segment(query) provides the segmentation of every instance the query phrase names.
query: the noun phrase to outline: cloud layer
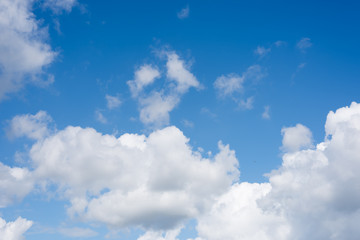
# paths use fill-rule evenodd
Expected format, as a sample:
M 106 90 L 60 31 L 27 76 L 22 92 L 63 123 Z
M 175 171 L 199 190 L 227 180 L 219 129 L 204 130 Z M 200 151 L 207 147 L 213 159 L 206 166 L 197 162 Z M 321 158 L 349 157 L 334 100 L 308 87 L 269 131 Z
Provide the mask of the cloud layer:
M 326 135 L 324 141 L 314 146 L 310 130 L 301 124 L 282 129 L 284 154 L 281 167 L 267 174 L 269 181 L 264 183 L 253 183 L 239 182 L 238 161 L 230 147 L 219 142 L 219 153 L 212 158 L 204 158 L 200 152 L 192 150 L 189 141 L 177 127 L 169 127 L 155 131 L 148 135 L 124 134 L 117 138 L 111 135 L 104 135 L 91 128 L 83 128 L 70 126 L 36 140 L 29 153 L 33 171 L 1 165 L 2 178 L 0 187 L 3 194 L 0 203 L 5 206 L 23 197 L 32 190 L 35 183 L 44 187 L 49 191 L 53 189 L 70 203 L 67 209 L 69 215 L 86 222 L 98 222 L 116 229 L 139 227 L 147 231 L 138 239 L 176 240 L 187 219 L 197 219 L 198 240 L 243 239 L 249 240 L 330 239 L 357 239 L 360 233 L 357 224 L 360 220 L 360 177 L 358 173 L 360 166 L 360 104 L 352 103 L 350 107 L 344 107 L 328 114 L 325 126 Z M 29 222 L 20 218 L 21 225 L 18 237 L 31 226 Z M 6 231 L 8 225 L 3 221 L 1 231 Z M 37 114 L 32 116 L 26 115 L 18 118 L 34 118 Z

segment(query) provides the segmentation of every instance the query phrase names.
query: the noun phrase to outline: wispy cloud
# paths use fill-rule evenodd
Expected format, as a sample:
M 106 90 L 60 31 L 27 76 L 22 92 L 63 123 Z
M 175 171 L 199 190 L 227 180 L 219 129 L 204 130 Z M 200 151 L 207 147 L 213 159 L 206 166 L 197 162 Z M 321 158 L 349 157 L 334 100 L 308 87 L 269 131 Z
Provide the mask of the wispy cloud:
M 304 52 L 313 45 L 310 38 L 306 37 L 302 38 L 299 42 L 298 40 L 296 47 L 303 52 Z
M 270 106 L 264 106 L 264 112 L 262 114 L 262 118 L 265 119 L 269 120 L 270 118 Z
M 115 96 L 107 95 L 105 96 L 107 103 L 107 108 L 111 110 L 112 109 L 114 109 L 120 106 L 122 102 L 121 101 L 119 97 L 120 96 Z
M 261 58 L 265 56 L 266 55 L 271 52 L 271 48 L 266 48 L 262 46 L 258 46 L 254 51 L 254 54 L 259 56 Z
M 190 9 L 189 10 L 189 5 L 186 6 L 186 7 L 182 9 L 177 13 L 177 17 L 180 19 L 184 19 L 189 17 Z

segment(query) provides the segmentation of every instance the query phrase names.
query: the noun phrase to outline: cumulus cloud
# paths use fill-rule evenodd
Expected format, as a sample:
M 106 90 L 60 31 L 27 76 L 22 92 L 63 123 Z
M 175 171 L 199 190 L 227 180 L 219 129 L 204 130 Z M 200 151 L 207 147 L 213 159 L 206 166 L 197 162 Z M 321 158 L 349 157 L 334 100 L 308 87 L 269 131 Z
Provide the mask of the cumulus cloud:
M 37 20 L 31 9 L 35 1 L 31 0 L 2 0 L 0 3 L 0 90 L 0 101 L 5 99 L 12 93 L 19 91 L 25 85 L 31 83 L 40 86 L 47 86 L 55 80 L 53 76 L 44 72 L 44 68 L 54 61 L 57 54 L 47 42 L 47 29 L 41 27 L 41 21 Z M 53 9 L 64 9 L 69 12 L 76 1 L 74 0 L 47 0 L 43 2 L 44 5 Z
M 312 138 L 312 134 L 310 130 L 306 127 L 301 124 L 298 124 L 294 127 L 287 127 L 282 128 L 281 133 L 283 136 L 282 144 L 282 149 L 285 151 L 290 151 L 290 152 L 311 147 L 313 142 Z
M 32 221 L 27 220 L 23 218 L 19 217 L 13 222 L 6 222 L 4 219 L 0 218 L 0 240 L 22 240 L 23 238 L 23 234 L 33 225 Z
M 135 71 L 134 78 L 134 80 L 128 81 L 127 84 L 129 85 L 132 95 L 135 97 L 142 91 L 144 87 L 153 83 L 155 79 L 160 77 L 160 73 L 157 68 L 153 67 L 150 65 L 145 64 Z
M 21 200 L 32 190 L 34 185 L 33 180 L 31 173 L 28 169 L 24 168 L 13 167 L 13 168 L 5 165 L 0 162 L 0 193 L 1 191 L 0 200 L 0 208 L 5 207 L 17 201 Z
M 40 27 L 40 25 L 31 11 L 33 1 L 29 0 L 4 0 L 0 2 L 0 53 L 0 100 L 2 100 L 10 93 L 15 92 L 22 88 L 24 84 L 31 82 L 41 84 L 47 84 L 47 80 L 42 80 L 43 68 L 48 65 L 53 61 L 56 54 L 46 42 L 46 31 Z
M 177 13 L 177 17 L 180 19 L 184 19 L 189 17 L 190 10 L 188 4 L 187 6 Z
M 310 38 L 306 37 L 303 38 L 299 41 L 298 41 L 296 46 L 299 50 L 304 51 L 312 46 L 312 43 Z
M 284 153 L 282 166 L 268 174 L 269 182 L 260 184 L 256 183 L 246 183 L 234 184 L 230 190 L 219 198 L 210 211 L 199 218 L 197 229 L 200 236 L 195 240 L 242 239 L 276 240 L 281 239 L 287 240 L 292 239 L 306 240 L 327 239 L 357 239 L 360 233 L 357 223 L 360 219 L 360 177 L 357 173 L 360 168 L 360 104 L 352 103 L 350 107 L 345 107 L 329 113 L 325 125 L 326 137 L 324 142 L 318 144 L 315 148 L 297 149 L 311 144 L 309 130 L 301 125 L 286 130 L 288 134 L 295 136 L 295 141 L 290 141 L 291 152 Z
M 18 115 L 11 119 L 7 128 L 7 134 L 9 138 L 28 137 L 28 138 L 38 140 L 49 135 L 51 131 L 47 126 L 52 122 L 52 118 L 44 111 L 40 111 L 34 115 L 28 114 L 22 115 Z
M 133 97 L 139 102 L 140 110 L 140 120 L 147 125 L 156 128 L 169 124 L 169 113 L 177 106 L 181 99 L 182 95 L 186 93 L 191 87 L 199 88 L 200 84 L 194 75 L 189 71 L 189 67 L 175 52 L 169 51 L 165 51 L 160 54 L 166 57 L 166 74 L 163 88 L 159 90 L 151 89 L 145 92 L 144 88 L 153 84 L 156 79 L 162 77 L 157 67 L 146 65 L 141 66 L 138 70 L 135 71 L 134 80 L 128 81 L 128 84 Z
M 105 97 L 107 102 L 107 108 L 109 109 L 113 109 L 119 107 L 121 104 L 122 103 L 119 97 L 117 96 L 106 95 Z
M 110 135 L 103 135 L 90 128 L 83 128 L 70 126 L 34 144 L 29 152 L 34 168 L 33 173 L 37 180 L 43 184 L 54 185 L 71 204 L 67 211 L 72 216 L 79 217 L 85 221 L 104 223 L 113 228 L 140 227 L 152 231 L 167 231 L 180 226 L 185 220 L 196 217 L 209 208 L 215 198 L 226 191 L 239 176 L 238 163 L 234 151 L 230 150 L 229 146 L 219 143 L 219 153 L 210 159 L 202 157 L 200 152 L 192 151 L 189 141 L 177 127 L 169 127 L 152 132 L 149 136 L 133 134 L 125 134 L 117 138 Z

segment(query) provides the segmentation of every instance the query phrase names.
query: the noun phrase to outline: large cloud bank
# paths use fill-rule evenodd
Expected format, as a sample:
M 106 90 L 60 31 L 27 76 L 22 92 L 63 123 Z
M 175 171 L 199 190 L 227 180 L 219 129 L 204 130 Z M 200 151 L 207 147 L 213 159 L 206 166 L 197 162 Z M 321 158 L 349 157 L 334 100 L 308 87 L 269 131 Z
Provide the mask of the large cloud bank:
M 295 151 L 298 147 L 311 146 L 311 134 L 307 128 L 301 125 L 283 129 L 285 149 L 289 151 L 284 154 L 282 167 L 269 173 L 269 183 L 257 184 L 244 183 L 234 184 L 229 192 L 220 197 L 210 211 L 200 217 L 198 224 L 199 240 L 238 239 L 276 240 L 287 239 L 305 240 L 314 239 L 358 239 L 360 232 L 358 225 L 360 221 L 360 177 L 358 173 L 360 168 L 360 104 L 352 103 L 350 107 L 345 107 L 329 113 L 325 124 L 326 136 L 325 140 L 314 148 L 303 149 Z
M 83 221 L 103 223 L 111 228 L 120 229 L 130 227 L 139 227 L 147 231 L 138 239 L 176 240 L 186 219 L 196 219 L 198 235 L 195 240 L 245 239 L 250 240 L 357 239 L 360 234 L 358 226 L 360 219 L 360 136 L 360 104 L 352 103 L 350 107 L 345 107 L 329 113 L 325 126 L 326 135 L 324 141 L 314 146 L 310 129 L 300 124 L 282 129 L 284 154 L 282 166 L 268 174 L 269 181 L 264 183 L 239 182 L 238 162 L 233 151 L 228 146 L 219 142 L 219 153 L 212 158 L 204 158 L 199 152 L 192 150 L 189 141 L 177 127 L 169 127 L 155 131 L 148 135 L 125 134 L 117 138 L 111 135 L 104 135 L 91 128 L 72 127 L 39 136 L 30 151 L 32 170 L 2 166 L 2 171 L 6 173 L 4 179 L 15 186 L 28 178 L 30 184 L 18 194 L 9 191 L 0 198 L 2 205 L 8 204 L 14 197 L 20 198 L 30 191 L 34 182 L 46 189 L 54 189 L 69 201 L 68 214 Z M 24 114 L 22 122 L 19 115 L 12 120 L 26 125 L 25 120 L 33 121 L 34 117 Z M 18 136 L 29 134 L 28 128 L 15 128 L 10 124 L 17 132 Z M 42 112 L 42 119 L 51 119 Z

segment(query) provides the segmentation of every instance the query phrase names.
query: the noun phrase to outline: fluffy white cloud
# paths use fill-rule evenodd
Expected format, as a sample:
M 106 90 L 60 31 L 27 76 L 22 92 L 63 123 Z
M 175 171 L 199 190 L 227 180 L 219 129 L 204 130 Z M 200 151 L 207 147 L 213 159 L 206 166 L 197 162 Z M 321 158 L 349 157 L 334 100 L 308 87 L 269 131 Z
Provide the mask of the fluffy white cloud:
M 4 219 L 0 218 L 0 240 L 19 240 L 23 239 L 23 234 L 33 225 L 32 221 L 27 220 L 23 218 L 19 217 L 13 222 L 6 222 Z
M 24 84 L 30 82 L 44 85 L 50 83 L 53 79 L 52 77 L 44 81 L 40 76 L 43 72 L 43 68 L 52 62 L 56 54 L 45 41 L 46 37 L 46 31 L 39 26 L 39 23 L 31 11 L 33 0 L 2 0 L 0 3 L 0 58 L 0 100 L 4 99 L 9 93 L 15 92 L 22 88 Z
M 171 95 L 165 96 L 158 92 L 153 92 L 151 95 L 146 97 L 147 98 L 140 99 L 141 110 L 140 111 L 140 119 L 143 123 L 148 124 L 155 124 L 156 126 L 160 126 L 165 125 L 169 123 L 169 114 L 179 102 L 180 100 L 178 96 Z
M 350 107 L 342 108 L 328 114 L 325 126 L 327 138 L 314 149 L 295 150 L 284 155 L 282 166 L 268 174 L 269 183 L 258 184 L 243 183 L 233 185 L 230 191 L 220 197 L 210 211 L 200 217 L 197 229 L 199 233 L 197 240 L 238 239 L 262 239 L 266 240 L 291 239 L 307 240 L 326 239 L 357 239 L 360 233 L 357 224 L 360 220 L 360 176 L 357 172 L 360 168 L 360 104 L 352 103 Z M 299 130 L 307 135 L 306 140 L 310 139 L 307 129 L 298 126 L 290 129 L 297 135 Z
M 169 124 L 169 113 L 177 106 L 181 99 L 182 95 L 186 93 L 191 87 L 198 88 L 200 85 L 196 78 L 189 70 L 185 62 L 174 52 L 166 51 L 161 53 L 161 55 L 166 57 L 167 60 L 166 65 L 166 77 L 163 89 L 157 90 L 153 89 L 148 92 L 144 91 L 144 87 L 152 84 L 155 80 L 161 76 L 158 69 L 149 65 L 144 65 L 135 72 L 134 80 L 128 81 L 128 84 L 133 97 L 138 100 L 140 107 L 140 119 L 143 123 L 156 128 Z
M 110 135 L 103 135 L 90 128 L 68 127 L 40 141 L 32 146 L 30 153 L 34 168 L 34 175 L 38 181 L 56 185 L 66 198 L 70 199 L 71 205 L 68 211 L 70 215 L 78 216 L 85 220 L 105 223 L 109 226 L 117 228 L 134 227 L 141 227 L 152 230 L 168 230 L 180 225 L 184 220 L 195 217 L 209 208 L 215 197 L 225 192 L 239 176 L 238 163 L 233 150 L 219 142 L 219 153 L 212 159 L 203 158 L 199 152 L 192 150 L 188 143 L 189 141 L 177 127 L 169 127 L 153 132 L 148 136 L 133 134 L 125 134 L 117 138 Z
M 15 116 L 11 121 L 10 119 L 9 125 L 7 129 L 7 134 L 9 138 L 25 137 L 25 136 L 31 139 L 41 139 L 44 137 L 49 135 L 51 131 L 48 127 L 49 123 L 51 123 L 52 119 L 45 111 L 40 111 L 34 115 L 28 114 Z
M 134 80 L 128 81 L 127 84 L 129 85 L 132 95 L 135 97 L 142 91 L 144 87 L 153 83 L 155 79 L 159 78 L 160 77 L 160 73 L 157 68 L 155 68 L 150 65 L 143 65 L 137 70 L 135 72 Z
M 219 198 L 210 211 L 200 217 L 197 229 L 199 236 L 201 236 L 195 240 L 223 240 L 221 239 L 236 240 L 242 239 L 247 240 L 267 240 L 271 239 L 282 240 L 286 239 L 289 229 L 284 218 L 270 213 L 269 214 L 265 212 L 258 206 L 257 201 L 267 195 L 271 190 L 271 185 L 267 183 L 260 184 L 256 183 L 253 184 L 244 182 L 246 183 L 236 184 L 225 194 Z
M 311 131 L 306 127 L 301 124 L 298 124 L 294 127 L 287 127 L 282 128 L 281 133 L 283 136 L 282 145 L 283 143 L 282 149 L 285 151 L 298 151 L 298 150 L 311 147 L 313 142 L 312 135 Z
M 177 85 L 176 84 L 176 89 L 179 93 L 183 93 L 187 92 L 190 87 L 195 87 L 196 89 L 200 85 L 196 78 L 188 69 L 184 61 L 180 59 L 178 55 L 174 52 L 168 52 L 166 53 L 167 57 L 167 61 L 166 65 L 167 69 L 167 75 L 168 79 L 175 81 Z
M 47 37 L 47 29 L 41 27 L 41 21 L 37 20 L 32 11 L 32 7 L 36 0 L 2 0 L 0 3 L 0 90 L 0 102 L 10 94 L 18 91 L 26 84 L 31 83 L 40 86 L 46 86 L 50 84 L 54 81 L 54 77 L 44 73 L 44 68 L 52 63 L 57 54 L 52 50 L 50 45 L 46 43 Z M 76 2 L 75 0 L 46 0 L 42 2 L 44 6 L 49 7 L 54 10 L 63 10 L 70 11 Z
M 32 178 L 31 173 L 28 169 L 15 167 L 12 168 L 3 164 L 0 161 L 0 193 L 1 191 L 0 200 L 0 208 L 5 207 L 11 204 L 16 201 L 20 200 L 29 193 L 32 189 L 34 184 Z
M 119 107 L 121 105 L 121 101 L 119 97 L 117 96 L 106 95 L 105 97 L 107 101 L 107 105 L 108 109 L 113 109 Z

